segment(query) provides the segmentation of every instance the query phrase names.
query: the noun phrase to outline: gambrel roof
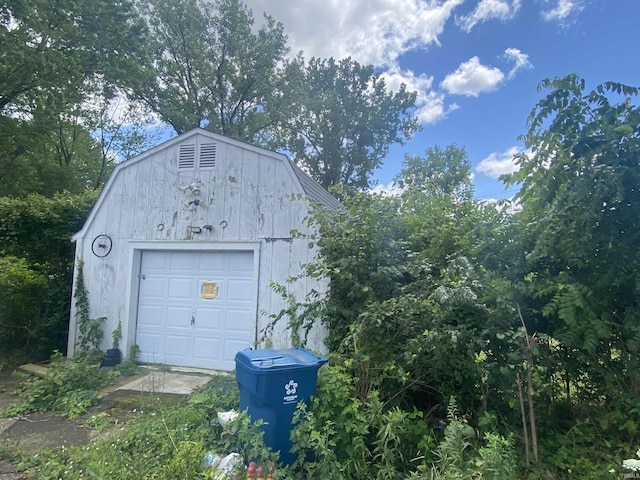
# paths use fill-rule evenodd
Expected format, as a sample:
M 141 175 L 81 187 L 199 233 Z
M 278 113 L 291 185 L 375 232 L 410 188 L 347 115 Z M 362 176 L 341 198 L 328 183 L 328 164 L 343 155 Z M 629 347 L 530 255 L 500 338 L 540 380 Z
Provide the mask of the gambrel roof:
M 254 152 L 281 162 L 290 175 L 292 180 L 312 203 L 316 203 L 329 211 L 335 211 L 341 208 L 341 203 L 305 172 L 291 161 L 286 155 L 249 144 L 211 132 L 201 128 L 196 128 L 172 138 L 140 154 L 117 165 L 111 175 L 82 229 L 72 237 L 73 242 L 83 237 L 93 220 L 96 213 L 112 188 L 117 178 L 123 171 L 160 153 L 177 145 L 187 143 L 198 136 L 205 137 L 214 142 L 222 142 L 240 148 Z

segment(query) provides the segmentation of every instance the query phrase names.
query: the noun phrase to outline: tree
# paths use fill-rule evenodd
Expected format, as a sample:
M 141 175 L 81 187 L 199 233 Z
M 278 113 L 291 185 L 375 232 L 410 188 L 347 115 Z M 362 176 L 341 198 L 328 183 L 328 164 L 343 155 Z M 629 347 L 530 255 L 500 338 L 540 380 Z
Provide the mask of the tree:
M 434 269 L 444 268 L 449 260 L 455 256 L 470 256 L 475 239 L 475 232 L 480 216 L 480 207 L 473 199 L 473 189 L 471 177 L 471 166 L 465 149 L 454 145 L 450 145 L 443 149 L 438 146 L 426 149 L 424 157 L 405 156 L 402 168 L 395 181 L 403 188 L 401 212 L 401 228 L 411 249 L 431 264 Z
M 271 16 L 265 16 L 265 23 L 255 31 L 253 14 L 240 0 L 216 0 L 212 3 L 196 0 L 153 0 L 147 3 L 146 10 L 151 31 L 151 43 L 156 75 L 138 89 L 137 94 L 166 122 L 179 134 L 196 127 L 204 127 L 212 131 L 244 141 L 262 143 L 262 134 L 274 123 L 282 93 L 277 84 L 278 66 L 287 51 L 286 40 L 282 25 L 275 22 Z
M 286 151 L 317 180 L 326 187 L 340 183 L 366 189 L 372 173 L 382 162 L 391 144 L 408 139 L 418 128 L 417 120 L 412 115 L 416 94 L 407 92 L 404 86 L 396 93 L 388 92 L 384 82 L 371 66 L 362 66 L 348 58 L 342 61 L 313 59 L 307 64 L 300 55 L 292 60 L 285 59 L 288 48 L 283 26 L 267 15 L 263 24 L 256 30 L 252 12 L 239 0 L 172 0 L 168 2 L 153 0 L 146 4 L 145 14 L 149 19 L 155 75 L 137 87 L 135 94 L 179 134 L 198 126 L 247 142 Z
M 420 157 L 405 155 L 403 166 L 396 180 L 402 187 L 406 187 L 410 190 L 421 192 L 432 195 L 448 195 L 460 199 L 470 199 L 473 193 L 471 174 L 471 165 L 465 149 L 451 144 L 444 149 L 436 145 L 427 149 L 424 157 Z
M 24 197 L 32 193 L 36 193 L 48 197 L 53 197 L 56 193 L 67 191 L 76 194 L 80 194 L 88 188 L 92 189 L 99 188 L 108 177 L 101 174 L 102 168 L 100 151 L 99 147 L 86 129 L 79 126 L 75 132 L 62 132 L 58 140 L 54 142 L 43 141 L 37 142 L 17 158 L 11 162 L 11 168 L 7 168 L 0 177 L 0 197 Z M 70 156 L 68 162 L 60 160 L 58 147 L 62 145 L 72 145 L 73 152 Z M 105 163 L 105 173 L 109 173 L 113 165 L 113 161 Z
M 567 378 L 565 397 L 577 402 L 599 403 L 605 397 L 610 410 L 602 424 L 611 426 L 625 419 L 618 428 L 631 432 L 640 427 L 640 417 L 626 414 L 638 406 L 635 400 L 640 390 L 640 303 L 638 294 L 640 259 L 637 246 L 640 241 L 640 109 L 634 101 L 640 89 L 608 81 L 587 93 L 584 80 L 571 75 L 542 82 L 541 87 L 552 91 L 536 105 L 529 118 L 529 130 L 523 137 L 532 154 L 518 156 L 520 171 L 504 177 L 508 185 L 523 184 L 518 198 L 524 208 L 519 217 L 526 239 L 526 281 L 534 316 L 534 327 L 551 335 L 560 345 L 555 350 L 557 368 Z
M 75 140 L 87 138 L 83 135 L 90 127 L 81 119 L 83 103 L 96 94 L 110 96 L 116 86 L 125 86 L 145 62 L 144 55 L 145 27 L 130 0 L 109 1 L 105 0 L 60 1 L 37 0 L 29 1 L 4 2 L 0 9 L 0 92 L 0 180 L 15 167 L 15 162 L 24 155 L 41 155 L 45 150 L 61 164 L 70 164 L 75 152 Z
M 364 189 L 369 186 L 372 173 L 379 167 L 387 154 L 391 144 L 409 139 L 420 127 L 412 113 L 415 103 L 416 94 L 407 91 L 404 85 L 395 93 L 389 92 L 383 78 L 375 73 L 372 66 L 364 66 L 349 58 L 338 61 L 313 58 L 305 65 L 301 57 L 288 65 L 289 78 L 293 79 L 292 115 L 280 128 L 278 134 L 278 145 L 292 154 L 295 162 L 302 166 L 326 189 L 338 183 Z
M 319 223 L 319 260 L 310 266 L 307 274 L 330 279 L 329 290 L 324 297 L 312 297 L 305 305 L 297 305 L 278 318 L 295 318 L 298 324 L 319 321 L 329 328 L 327 345 L 331 351 L 343 353 L 354 367 L 356 394 L 364 401 L 372 390 L 376 390 L 381 398 L 391 404 L 403 403 L 428 408 L 445 407 L 450 395 L 459 395 L 465 408 L 475 409 L 480 403 L 481 364 L 475 357 L 488 343 L 495 329 L 503 326 L 491 316 L 483 301 L 484 277 L 471 256 L 479 242 L 475 228 L 484 218 L 483 208 L 468 195 L 459 194 L 470 189 L 470 169 L 465 150 L 451 145 L 445 149 L 431 148 L 424 159 L 410 158 L 401 174 L 406 188 L 400 197 L 357 192 L 344 196 L 345 209 L 328 216 L 321 212 L 313 219 Z M 431 165 L 448 160 L 450 181 L 446 181 Z M 434 185 L 447 185 L 445 190 Z

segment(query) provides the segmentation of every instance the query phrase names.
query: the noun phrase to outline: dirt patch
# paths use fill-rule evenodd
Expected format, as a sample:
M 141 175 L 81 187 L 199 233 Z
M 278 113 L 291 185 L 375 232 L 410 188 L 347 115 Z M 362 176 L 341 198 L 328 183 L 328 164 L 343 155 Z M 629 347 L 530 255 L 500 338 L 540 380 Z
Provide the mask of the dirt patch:
M 14 448 L 24 452 L 34 452 L 41 449 L 47 449 L 66 448 L 87 443 L 90 438 L 90 431 L 79 423 L 48 412 L 31 414 L 20 417 L 10 428 L 3 433 L 3 440 Z
M 0 460 L 0 480 L 28 480 L 29 477 L 24 474 L 20 472 L 16 472 L 14 465 L 4 460 Z
M 186 395 L 126 390 L 117 390 L 122 386 L 144 376 L 147 372 L 131 377 L 122 377 L 101 392 L 100 403 L 75 421 L 49 412 L 36 413 L 10 418 L 0 418 L 0 480 L 13 480 L 26 479 L 23 473 L 17 472 L 11 461 L 11 453 L 15 451 L 30 454 L 43 449 L 67 448 L 86 444 L 98 437 L 102 438 L 122 429 L 130 418 L 140 412 L 165 408 L 185 402 Z M 0 410 L 19 403 L 19 398 L 11 393 L 19 382 L 9 372 L 0 372 Z M 99 433 L 95 426 L 95 420 L 98 416 L 102 426 Z

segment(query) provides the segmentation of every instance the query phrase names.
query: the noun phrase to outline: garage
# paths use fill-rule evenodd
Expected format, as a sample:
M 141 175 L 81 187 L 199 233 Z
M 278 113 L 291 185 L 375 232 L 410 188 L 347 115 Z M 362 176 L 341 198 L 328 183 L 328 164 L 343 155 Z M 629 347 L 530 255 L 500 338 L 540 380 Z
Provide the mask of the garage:
M 235 352 L 250 347 L 287 348 L 304 337 L 308 348 L 323 351 L 324 325 L 303 331 L 284 314 L 293 300 L 302 301 L 309 294 L 322 295 L 328 287 L 327 279 L 306 275 L 306 266 L 317 257 L 317 244 L 308 240 L 317 233 L 314 224 L 306 220 L 318 207 L 329 213 L 342 208 L 339 202 L 284 155 L 244 143 L 198 128 L 171 139 L 117 165 L 97 200 L 83 227 L 72 239 L 76 244 L 76 262 L 74 290 L 81 270 L 89 306 L 89 319 L 102 318 L 103 333 L 100 350 L 111 348 L 112 331 L 121 329 L 120 349 L 125 360 L 132 350 L 140 352 L 138 361 L 178 367 L 233 370 Z M 75 303 L 72 301 L 67 354 L 73 357 L 81 339 Z
M 256 306 L 257 296 L 254 279 L 254 260 L 252 251 L 195 252 L 188 251 L 142 251 L 136 336 L 142 362 L 226 370 L 231 370 L 235 367 L 234 356 L 240 350 L 251 347 L 255 339 Z

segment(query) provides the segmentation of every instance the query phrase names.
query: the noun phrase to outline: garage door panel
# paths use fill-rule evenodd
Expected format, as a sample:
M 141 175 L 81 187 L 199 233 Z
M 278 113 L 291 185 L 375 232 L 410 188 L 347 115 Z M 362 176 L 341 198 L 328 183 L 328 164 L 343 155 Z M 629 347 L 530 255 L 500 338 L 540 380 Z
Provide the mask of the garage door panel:
M 197 268 L 197 264 L 198 256 L 190 252 L 173 252 L 171 255 L 170 266 L 172 273 L 189 273 L 194 272 Z
M 223 326 L 222 320 L 222 316 L 223 310 L 216 308 L 206 308 L 202 307 L 196 309 L 196 320 L 195 324 L 198 330 L 220 330 Z
M 191 349 L 191 336 L 185 335 L 165 334 L 165 351 L 166 355 L 186 357 L 188 353 Z
M 172 278 L 168 280 L 169 286 L 168 295 L 170 299 L 191 301 L 193 298 L 193 290 L 194 280 L 191 278 Z
M 166 282 L 164 278 L 161 278 L 148 276 L 140 283 L 140 295 L 146 298 L 152 298 L 157 299 L 162 298 L 166 295 L 165 290 L 165 284 Z
M 227 263 L 226 259 L 223 255 L 219 255 L 201 254 L 199 260 L 199 271 L 213 274 L 218 273 L 224 273 L 226 269 Z
M 159 327 L 163 325 L 163 307 L 159 305 L 140 305 L 138 312 L 138 327 Z
M 187 307 L 171 306 L 167 307 L 166 323 L 165 323 L 168 328 L 190 328 L 191 326 L 192 313 L 191 308 Z
M 203 360 L 218 360 L 220 356 L 219 350 L 220 346 L 220 340 L 217 338 L 211 338 L 199 337 L 194 340 L 194 357 Z
M 159 362 L 175 365 L 231 370 L 235 368 L 234 358 L 237 351 L 251 347 L 255 332 L 257 290 L 254 283 L 253 252 L 226 251 L 214 252 L 181 252 L 155 251 L 142 253 L 137 342 L 141 348 L 140 360 L 144 361 Z M 218 283 L 217 298 L 203 298 L 201 286 L 204 281 Z M 155 271 L 150 274 L 150 267 Z M 191 316 L 195 317 L 192 325 Z
M 227 310 L 226 327 L 227 332 L 241 333 L 243 334 L 248 331 L 252 329 L 254 321 L 252 315 L 245 310 Z
M 238 252 L 238 254 L 229 257 L 229 271 L 233 274 L 245 274 L 253 272 L 253 256 L 252 252 Z
M 164 255 L 145 255 L 145 269 L 147 273 L 161 272 L 165 272 L 169 267 L 170 258 Z
M 244 350 L 252 347 L 251 342 L 243 341 L 241 340 L 227 339 L 224 343 L 222 361 L 226 363 L 233 363 L 235 366 L 235 356 L 237 352 Z
M 140 361 L 147 363 L 158 361 L 156 357 L 158 353 L 164 351 L 164 336 L 159 333 L 153 334 L 155 333 L 146 332 L 148 333 L 139 333 L 137 337 L 137 343 L 140 349 L 140 353 L 139 357 Z

